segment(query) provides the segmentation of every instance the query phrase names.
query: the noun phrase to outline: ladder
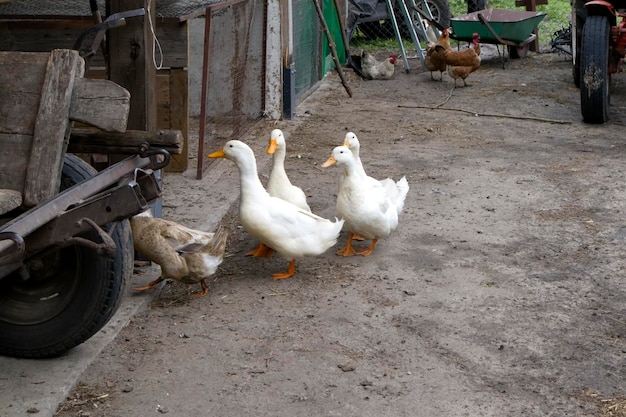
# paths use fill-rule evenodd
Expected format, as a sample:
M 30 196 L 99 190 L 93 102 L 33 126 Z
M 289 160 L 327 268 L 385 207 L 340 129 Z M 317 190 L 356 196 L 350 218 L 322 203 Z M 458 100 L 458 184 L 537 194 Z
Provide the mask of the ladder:
M 438 29 L 429 24 L 427 25 L 424 19 L 416 9 L 420 8 L 423 14 L 432 20 L 432 14 L 426 0 L 395 0 L 401 13 L 410 36 L 415 48 L 418 59 L 424 67 L 425 49 L 420 46 L 420 40 L 425 43 L 432 42 L 436 42 L 440 34 Z M 393 5 L 392 0 L 385 0 L 394 31 L 402 56 L 406 74 L 410 71 L 407 54 L 402 41 L 402 36 L 396 15 Z

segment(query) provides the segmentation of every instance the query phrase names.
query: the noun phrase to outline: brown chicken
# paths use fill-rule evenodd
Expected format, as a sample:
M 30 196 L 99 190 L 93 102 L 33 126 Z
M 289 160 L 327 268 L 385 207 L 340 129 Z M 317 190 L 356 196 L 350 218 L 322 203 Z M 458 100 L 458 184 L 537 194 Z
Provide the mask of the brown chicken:
M 430 71 L 431 79 L 435 80 L 433 76 L 433 71 L 439 71 L 441 76 L 439 80 L 443 80 L 443 73 L 446 69 L 447 66 L 442 53 L 436 50 L 436 46 L 441 46 L 445 48 L 445 50 L 451 50 L 449 38 L 449 34 L 447 29 L 444 28 L 437 42 L 435 43 L 430 42 L 426 50 L 426 55 L 424 59 L 425 68 Z
M 391 55 L 383 61 L 379 61 L 371 54 L 364 50 L 361 52 L 361 70 L 366 79 L 391 79 L 394 73 L 395 69 L 396 56 Z
M 479 42 L 480 38 L 478 34 L 474 32 L 472 39 L 472 47 L 461 51 L 446 50 L 440 46 L 436 46 L 436 50 L 441 54 L 442 54 L 447 66 L 448 73 L 455 81 L 455 87 L 456 85 L 456 80 L 460 78 L 463 80 L 465 86 L 467 86 L 466 79 L 469 75 L 480 67 L 481 60 L 480 53 L 480 47 Z

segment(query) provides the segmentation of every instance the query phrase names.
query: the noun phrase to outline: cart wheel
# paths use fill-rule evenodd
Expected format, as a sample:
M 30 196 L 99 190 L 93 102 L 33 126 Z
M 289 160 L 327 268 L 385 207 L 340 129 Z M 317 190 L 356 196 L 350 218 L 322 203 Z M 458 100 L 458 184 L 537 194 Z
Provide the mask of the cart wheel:
M 518 59 L 526 57 L 530 48 L 530 44 L 527 44 L 523 46 L 513 46 L 509 45 L 508 47 L 509 57 L 512 59 Z
M 126 280 L 132 274 L 133 258 L 132 238 L 128 219 L 105 228 L 111 234 L 117 249 L 113 259 L 96 254 L 93 250 L 75 245 L 43 252 L 27 260 L 26 265 L 30 278 L 25 280 L 16 272 L 0 280 L 0 354 L 25 358 L 42 358 L 58 356 L 85 341 L 102 328 L 114 314 L 121 300 Z M 94 175 L 97 171 L 74 155 L 67 155 L 64 161 L 61 189 L 67 188 Z
M 581 110 L 584 121 L 588 123 L 605 123 L 608 119 L 610 98 L 609 93 L 610 78 L 609 69 L 609 47 L 610 25 L 607 16 L 588 16 L 583 29 L 581 51 L 580 93 L 581 101 Z

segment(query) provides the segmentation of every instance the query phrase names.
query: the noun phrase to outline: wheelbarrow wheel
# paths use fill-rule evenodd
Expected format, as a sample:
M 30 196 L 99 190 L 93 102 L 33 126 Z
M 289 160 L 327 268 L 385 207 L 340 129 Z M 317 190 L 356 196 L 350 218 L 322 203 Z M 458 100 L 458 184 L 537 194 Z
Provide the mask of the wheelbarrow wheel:
M 609 64 L 609 48 L 610 24 L 606 16 L 589 16 L 583 28 L 581 52 L 580 94 L 581 100 L 581 110 L 583 118 L 586 123 L 603 123 L 608 120 L 610 99 L 609 92 L 610 81 Z
M 50 250 L 27 260 L 26 265 L 30 278 L 25 281 L 17 272 L 0 280 L 0 354 L 24 358 L 44 358 L 58 356 L 89 339 L 105 325 L 116 311 L 122 298 L 126 281 L 132 273 L 134 252 L 128 219 L 104 228 L 111 234 L 116 246 L 116 253 L 112 259 L 98 254 L 91 249 L 76 245 Z M 92 167 L 73 155 L 67 155 L 63 165 L 61 191 L 98 173 Z

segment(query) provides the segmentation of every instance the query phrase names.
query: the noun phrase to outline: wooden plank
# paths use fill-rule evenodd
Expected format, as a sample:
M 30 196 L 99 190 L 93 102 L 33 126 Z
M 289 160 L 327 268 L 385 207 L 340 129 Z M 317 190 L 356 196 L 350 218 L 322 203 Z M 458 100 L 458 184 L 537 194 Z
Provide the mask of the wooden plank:
M 163 68 L 184 68 L 188 66 L 188 26 L 186 22 L 180 23 L 178 19 L 170 18 L 159 18 L 156 22 L 156 34 L 162 49 L 163 57 Z
M 0 133 L 0 188 L 16 190 L 22 192 L 24 188 L 27 165 L 31 149 L 32 135 L 25 135 Z
M 46 74 L 41 91 L 41 98 L 34 130 L 32 146 L 24 190 L 24 204 L 28 206 L 34 206 L 54 196 L 59 191 L 62 164 L 70 129 L 69 113 L 75 77 L 82 77 L 84 70 L 84 62 L 77 51 L 67 50 L 55 50 L 50 53 L 46 69 Z
M 130 93 L 122 87 L 111 81 L 79 78 L 75 82 L 72 97 L 69 116 L 71 120 L 81 122 L 101 129 L 106 131 L 117 132 L 124 132 L 127 126 L 129 109 L 130 109 Z
M 17 52 L 0 52 L 0 91 L 2 91 L 2 98 L 0 102 L 0 132 L 22 134 L 32 136 L 38 111 L 41 89 L 45 75 L 45 71 L 48 54 L 44 54 Z
M 183 137 L 182 132 L 178 130 L 164 129 L 158 131 L 150 132 L 138 130 L 128 130 L 123 133 L 107 132 L 86 128 L 72 129 L 67 152 L 85 154 L 95 153 L 102 154 L 119 154 L 128 155 L 137 153 L 140 145 L 147 143 L 154 148 L 163 148 L 173 155 L 180 154 L 183 146 Z
M 183 69 L 172 69 L 170 72 L 170 104 L 169 109 L 170 129 L 177 129 L 181 131 L 183 140 L 181 153 L 172 156 L 172 160 L 165 171 L 176 172 L 184 172 L 188 167 L 188 148 L 189 122 L 188 89 L 188 72 Z
M 265 78 L 266 87 L 265 96 L 265 115 L 270 118 L 276 120 L 280 119 L 282 112 L 282 65 L 281 56 L 282 52 L 281 45 L 281 33 L 280 4 L 280 0 L 267 0 L 266 56 L 265 67 L 266 65 Z

